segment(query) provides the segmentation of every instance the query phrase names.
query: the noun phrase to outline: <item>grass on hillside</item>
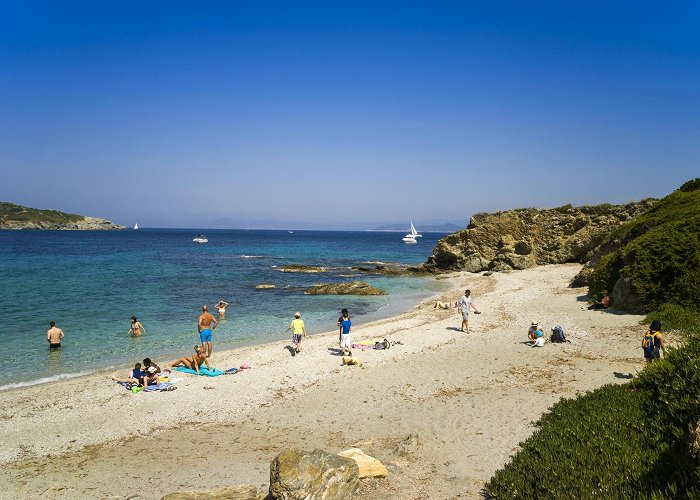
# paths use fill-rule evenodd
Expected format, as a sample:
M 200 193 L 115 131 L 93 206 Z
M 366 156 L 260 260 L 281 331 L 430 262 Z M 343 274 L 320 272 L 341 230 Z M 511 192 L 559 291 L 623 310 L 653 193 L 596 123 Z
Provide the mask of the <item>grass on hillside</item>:
M 30 222 L 53 223 L 62 223 L 75 222 L 84 220 L 83 216 L 61 212 L 54 210 L 42 210 L 26 207 L 5 202 L 0 202 L 0 222 Z
M 593 273 L 589 289 L 589 296 L 598 296 L 603 289 L 611 290 L 621 275 L 630 278 L 632 290 L 646 311 L 652 311 L 669 302 L 692 308 L 700 307 L 700 178 L 688 182 L 653 206 L 650 210 L 614 231 L 601 246 L 615 246 L 610 242 L 619 242 L 616 249 L 601 258 Z

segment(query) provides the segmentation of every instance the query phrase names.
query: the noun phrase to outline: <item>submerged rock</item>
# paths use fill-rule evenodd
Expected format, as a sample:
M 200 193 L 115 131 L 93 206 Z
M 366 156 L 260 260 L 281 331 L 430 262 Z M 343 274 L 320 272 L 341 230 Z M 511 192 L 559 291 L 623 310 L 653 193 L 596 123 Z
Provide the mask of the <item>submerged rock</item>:
M 270 468 L 270 479 L 269 496 L 274 499 L 296 500 L 317 499 L 340 499 L 351 498 L 355 493 L 359 483 L 358 466 L 354 460 L 344 457 L 328 453 L 319 449 L 308 451 L 289 449 L 279 454 L 272 462 Z
M 318 273 L 327 272 L 328 270 L 323 267 L 303 265 L 295 264 L 277 268 L 278 271 L 288 273 Z
M 388 295 L 386 291 L 373 287 L 365 282 L 357 281 L 351 281 L 353 282 L 332 283 L 315 285 L 305 291 L 306 294 L 317 295 L 359 295 L 363 296 L 376 295 Z

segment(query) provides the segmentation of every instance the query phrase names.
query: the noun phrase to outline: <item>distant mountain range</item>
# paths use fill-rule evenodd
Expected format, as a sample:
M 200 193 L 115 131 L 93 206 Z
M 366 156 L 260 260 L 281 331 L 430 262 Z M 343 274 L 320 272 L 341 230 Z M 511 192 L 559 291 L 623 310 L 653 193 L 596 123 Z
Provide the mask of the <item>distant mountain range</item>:
M 450 233 L 458 231 L 465 228 L 452 223 L 444 223 L 440 224 L 430 224 L 417 226 L 416 229 L 420 232 L 441 232 Z M 375 227 L 369 230 L 376 231 L 386 231 L 409 232 L 410 226 L 407 227 L 406 223 L 401 224 L 397 223 L 398 224 L 392 224 Z

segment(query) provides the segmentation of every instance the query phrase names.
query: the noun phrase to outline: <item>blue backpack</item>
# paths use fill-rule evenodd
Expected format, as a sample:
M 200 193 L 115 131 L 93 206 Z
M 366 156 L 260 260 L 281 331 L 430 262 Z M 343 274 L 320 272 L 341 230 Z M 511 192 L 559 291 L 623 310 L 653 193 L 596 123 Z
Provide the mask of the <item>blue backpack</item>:
M 560 325 L 556 325 L 552 330 L 552 333 L 550 338 L 551 342 L 556 343 L 562 343 L 567 342 L 563 329 Z

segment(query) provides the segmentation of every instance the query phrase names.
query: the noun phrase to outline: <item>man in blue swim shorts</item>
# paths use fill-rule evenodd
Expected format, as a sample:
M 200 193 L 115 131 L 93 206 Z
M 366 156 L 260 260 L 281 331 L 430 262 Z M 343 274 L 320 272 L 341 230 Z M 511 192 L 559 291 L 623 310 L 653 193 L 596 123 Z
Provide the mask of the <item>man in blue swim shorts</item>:
M 208 359 L 212 353 L 212 331 L 219 324 L 212 314 L 209 313 L 207 305 L 202 305 L 202 312 L 198 319 L 198 329 L 202 346 L 202 350 Z

